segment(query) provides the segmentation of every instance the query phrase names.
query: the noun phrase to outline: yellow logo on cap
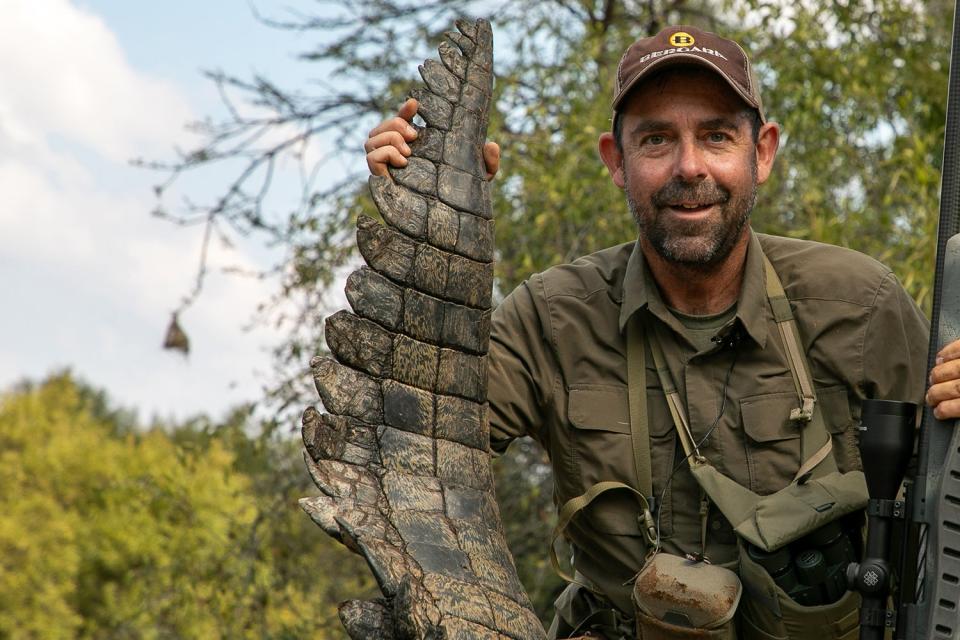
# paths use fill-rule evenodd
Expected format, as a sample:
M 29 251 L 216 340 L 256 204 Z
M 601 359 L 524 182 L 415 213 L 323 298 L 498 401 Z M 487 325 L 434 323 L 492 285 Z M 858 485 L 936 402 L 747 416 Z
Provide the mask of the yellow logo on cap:
M 695 44 L 695 39 L 689 34 L 685 32 L 676 32 L 670 36 L 669 41 L 670 44 L 675 47 L 688 47 Z

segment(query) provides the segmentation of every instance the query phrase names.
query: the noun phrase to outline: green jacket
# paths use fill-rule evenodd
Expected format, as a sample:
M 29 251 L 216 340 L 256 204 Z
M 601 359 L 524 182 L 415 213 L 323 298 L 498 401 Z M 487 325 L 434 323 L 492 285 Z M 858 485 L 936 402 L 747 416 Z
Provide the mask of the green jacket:
M 562 504 L 599 481 L 614 480 L 636 485 L 631 445 L 627 393 L 625 326 L 632 313 L 645 313 L 670 328 L 664 349 L 670 370 L 686 403 L 694 436 L 701 437 L 715 420 L 722 404 L 721 391 L 736 348 L 737 362 L 731 373 L 723 417 L 701 451 L 720 471 L 759 494 L 773 493 L 789 483 L 799 466 L 799 431 L 788 417 L 798 398 L 765 294 L 761 247 L 777 271 L 793 308 L 841 472 L 860 467 L 855 428 L 864 397 L 923 401 L 928 322 L 888 268 L 863 254 L 829 245 L 753 233 L 747 255 L 744 279 L 734 319 L 717 333 L 740 335 L 738 344 L 714 344 L 698 351 L 697 340 L 663 302 L 634 242 L 616 246 L 533 276 L 511 293 L 494 312 L 490 356 L 489 398 L 492 447 L 502 452 L 513 438 L 530 435 L 546 448 L 555 474 L 555 503 Z M 576 569 L 601 589 L 618 608 L 631 613 L 629 580 L 640 567 L 646 547 L 637 523 L 637 502 L 627 491 L 604 494 L 572 521 L 566 532 L 574 547 Z M 664 551 L 676 554 L 700 551 L 700 491 L 686 464 L 650 357 L 646 359 L 653 481 Z M 708 515 L 707 555 L 715 563 L 732 565 L 736 558 L 736 542 L 730 525 L 714 507 Z

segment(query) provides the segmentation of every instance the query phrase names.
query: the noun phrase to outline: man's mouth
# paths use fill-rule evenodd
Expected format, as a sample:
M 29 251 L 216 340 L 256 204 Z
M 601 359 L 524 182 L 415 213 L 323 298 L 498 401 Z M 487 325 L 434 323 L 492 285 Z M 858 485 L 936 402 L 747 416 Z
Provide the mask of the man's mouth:
M 674 178 L 654 193 L 651 199 L 653 204 L 662 210 L 668 211 L 675 215 L 693 218 L 698 217 L 704 217 L 715 212 L 716 208 L 722 207 L 730 198 L 730 192 L 712 181 L 702 181 L 695 183 L 688 183 Z
M 678 203 L 668 203 L 666 207 L 682 213 L 699 213 L 704 212 L 713 207 L 717 203 L 676 202 Z

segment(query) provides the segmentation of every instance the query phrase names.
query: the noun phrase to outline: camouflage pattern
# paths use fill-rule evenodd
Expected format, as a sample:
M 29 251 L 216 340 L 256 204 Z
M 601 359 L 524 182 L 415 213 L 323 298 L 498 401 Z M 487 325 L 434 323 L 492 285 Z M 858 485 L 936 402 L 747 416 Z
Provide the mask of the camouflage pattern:
M 393 179 L 371 176 L 369 187 L 385 224 L 365 216 L 357 221 L 357 243 L 367 265 L 350 275 L 345 290 L 353 312 L 341 311 L 326 319 L 326 341 L 335 359 L 317 358 L 310 364 L 326 413 L 307 408 L 302 429 L 309 471 L 322 495 L 301 500 L 302 506 L 319 527 L 365 558 L 384 595 L 377 600 L 344 602 L 339 617 L 353 639 L 541 639 L 546 635 L 519 581 L 504 538 L 491 475 L 487 407 L 487 360 L 493 268 L 493 224 L 482 146 L 485 139 L 492 86 L 492 33 L 488 22 L 472 23 L 460 22 L 439 49 L 440 61 L 428 60 L 419 68 L 425 84 L 413 92 L 426 127 L 420 128 L 407 167 L 389 169 Z

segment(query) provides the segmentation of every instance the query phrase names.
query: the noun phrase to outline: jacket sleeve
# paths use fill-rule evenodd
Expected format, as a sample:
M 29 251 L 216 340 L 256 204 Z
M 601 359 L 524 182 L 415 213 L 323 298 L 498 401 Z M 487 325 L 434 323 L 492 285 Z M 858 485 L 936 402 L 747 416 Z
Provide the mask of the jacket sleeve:
M 544 424 L 547 413 L 544 409 L 551 401 L 554 385 L 559 383 L 551 343 L 548 313 L 541 277 L 535 276 L 516 288 L 493 312 L 489 357 L 489 384 L 488 391 L 491 447 L 495 454 L 502 453 L 513 439 L 529 435 L 544 444 L 548 432 Z
M 869 398 L 909 401 L 923 404 L 927 376 L 926 365 L 929 337 L 929 321 L 893 274 L 888 274 L 880 285 L 864 337 L 863 350 L 863 394 Z

